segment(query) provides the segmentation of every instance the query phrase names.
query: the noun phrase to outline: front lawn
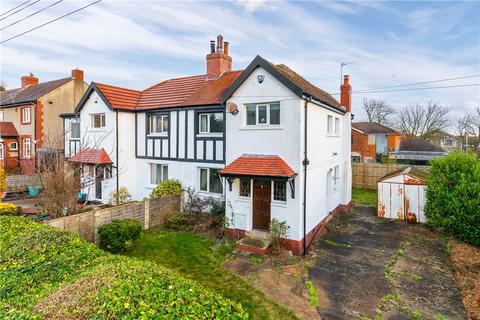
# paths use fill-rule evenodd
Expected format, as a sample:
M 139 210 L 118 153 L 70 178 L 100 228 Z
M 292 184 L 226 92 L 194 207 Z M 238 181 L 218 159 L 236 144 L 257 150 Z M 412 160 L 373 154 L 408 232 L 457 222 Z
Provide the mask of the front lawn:
M 233 301 L 240 303 L 248 312 L 251 318 L 258 319 L 295 319 L 292 312 L 268 299 L 265 295 L 244 280 L 228 271 L 223 264 L 227 254 L 232 251 L 232 244 L 215 245 L 214 241 L 204 236 L 187 232 L 151 231 L 142 232 L 141 238 L 126 255 L 155 262 L 168 268 L 176 270 L 184 276 L 193 280 Z
M 375 208 L 377 207 L 377 191 L 368 189 L 352 188 L 352 202 L 355 203 L 363 203 Z

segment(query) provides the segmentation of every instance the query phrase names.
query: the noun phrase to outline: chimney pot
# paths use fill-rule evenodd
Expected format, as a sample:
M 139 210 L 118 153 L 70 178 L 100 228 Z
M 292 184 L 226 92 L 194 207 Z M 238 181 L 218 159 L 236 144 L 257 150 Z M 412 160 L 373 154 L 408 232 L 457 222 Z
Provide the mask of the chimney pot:
M 217 52 L 223 52 L 223 37 L 222 35 L 218 35 L 217 38 Z
M 229 42 L 225 41 L 224 44 L 224 54 L 228 56 L 229 52 Z
M 30 72 L 29 75 L 21 77 L 21 88 L 25 88 L 32 85 L 36 85 L 39 83 L 39 79 L 36 77 Z
M 71 70 L 71 76 L 76 79 L 82 81 L 84 81 L 84 71 L 78 68 Z
M 210 53 L 215 53 L 215 42 L 216 41 L 212 40 L 210 42 Z
M 210 41 L 210 53 L 206 55 L 207 63 L 207 79 L 215 79 L 220 77 L 226 72 L 231 71 L 232 67 L 232 57 L 228 56 L 229 44 L 228 42 L 224 42 L 222 36 L 218 34 L 217 39 L 217 46 L 215 49 L 215 41 Z
M 341 106 L 345 107 L 347 112 L 351 112 L 351 96 L 352 88 L 350 84 L 349 83 L 349 75 L 345 75 L 343 80 L 343 84 L 340 87 L 340 102 Z

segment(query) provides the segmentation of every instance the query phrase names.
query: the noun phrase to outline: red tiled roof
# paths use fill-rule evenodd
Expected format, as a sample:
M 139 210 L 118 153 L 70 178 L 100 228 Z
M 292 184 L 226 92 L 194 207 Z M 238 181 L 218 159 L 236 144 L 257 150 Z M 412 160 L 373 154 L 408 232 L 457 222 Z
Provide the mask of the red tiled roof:
M 18 133 L 15 127 L 12 122 L 0 122 L 0 137 L 17 137 L 18 135 Z
M 221 174 L 226 175 L 240 175 L 251 176 L 274 177 L 291 177 L 297 174 L 290 168 L 286 162 L 278 156 L 272 155 L 243 155 L 235 160 L 220 171 Z
M 398 132 L 395 130 L 375 122 L 355 122 L 357 123 L 352 123 L 352 127 L 366 134 L 372 134 L 377 133 L 382 134 L 380 133 L 390 134 L 388 133 L 394 134 Z
M 76 154 L 70 157 L 67 161 L 75 162 L 91 164 L 112 164 L 113 162 L 107 153 L 103 148 L 99 149 L 85 148 Z
M 109 85 L 100 83 L 94 83 L 97 87 L 109 102 L 114 109 L 135 110 L 137 104 L 141 95 L 141 91 L 123 88 Z

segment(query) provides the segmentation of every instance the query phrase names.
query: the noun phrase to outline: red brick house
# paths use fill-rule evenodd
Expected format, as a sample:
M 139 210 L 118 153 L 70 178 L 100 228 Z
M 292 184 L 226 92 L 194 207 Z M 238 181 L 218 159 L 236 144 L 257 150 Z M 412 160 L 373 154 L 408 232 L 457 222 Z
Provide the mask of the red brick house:
M 376 162 L 383 155 L 387 155 L 392 151 L 398 150 L 401 134 L 396 131 L 395 130 L 380 124 L 372 122 L 356 122 L 358 123 L 352 123 L 351 135 L 352 133 L 352 141 L 351 145 L 352 159 L 358 162 Z
M 19 135 L 12 122 L 0 122 L 0 167 L 5 170 L 8 171 L 14 170 L 17 166 L 19 162 L 20 158 L 19 145 Z

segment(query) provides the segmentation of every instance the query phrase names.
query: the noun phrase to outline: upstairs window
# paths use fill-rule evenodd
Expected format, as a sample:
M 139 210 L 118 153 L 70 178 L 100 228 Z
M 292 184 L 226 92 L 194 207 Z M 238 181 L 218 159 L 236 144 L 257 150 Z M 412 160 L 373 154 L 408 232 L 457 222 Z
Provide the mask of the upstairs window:
M 23 124 L 27 124 L 31 123 L 31 111 L 30 107 L 26 107 L 21 109 L 21 123 Z
M 332 116 L 333 115 L 328 115 L 327 118 L 327 135 L 335 136 L 339 136 L 340 134 L 340 118 Z
M 200 177 L 199 182 L 200 186 L 199 187 L 200 191 L 214 193 L 223 194 L 223 188 L 220 177 L 218 175 L 219 169 L 207 168 L 200 168 L 199 173 Z
M 150 115 L 149 118 L 149 134 L 163 134 L 168 133 L 169 127 L 169 119 L 168 115 Z
M 96 128 L 104 128 L 106 125 L 105 113 L 100 113 L 98 114 L 92 114 L 91 117 L 91 127 Z
M 150 164 L 150 183 L 153 185 L 157 185 L 161 182 L 167 180 L 168 180 L 168 165 L 160 164 Z
M 446 140 L 441 140 L 441 146 L 446 147 L 451 147 L 455 146 L 454 140 L 450 139 L 444 139 Z
M 340 120 L 339 118 L 335 118 L 335 135 L 339 135 L 340 133 Z
M 246 106 L 246 125 L 249 126 L 260 125 L 258 126 L 269 125 L 280 125 L 280 105 L 277 101 L 276 103 L 264 104 L 250 104 Z
M 223 117 L 223 113 L 201 113 L 203 114 L 199 114 L 199 134 L 219 133 L 223 133 L 224 127 Z
M 71 122 L 70 127 L 70 135 L 71 139 L 80 139 L 80 123 L 78 122 Z

